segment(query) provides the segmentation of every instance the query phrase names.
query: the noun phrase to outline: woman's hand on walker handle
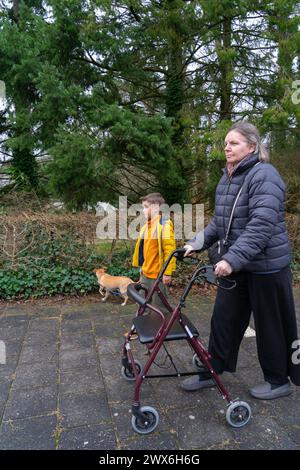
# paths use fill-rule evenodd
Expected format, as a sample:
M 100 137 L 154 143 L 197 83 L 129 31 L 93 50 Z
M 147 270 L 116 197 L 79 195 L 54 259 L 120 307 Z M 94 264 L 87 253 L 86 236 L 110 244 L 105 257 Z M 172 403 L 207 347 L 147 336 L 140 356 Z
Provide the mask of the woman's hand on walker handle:
M 188 256 L 192 255 L 191 254 L 194 250 L 192 246 L 187 244 L 188 245 L 184 245 L 184 249 L 186 250 L 184 256 L 184 257 Z
M 223 260 L 221 260 L 215 265 L 214 272 L 218 277 L 227 276 L 231 274 L 233 270 L 231 266 L 227 261 Z

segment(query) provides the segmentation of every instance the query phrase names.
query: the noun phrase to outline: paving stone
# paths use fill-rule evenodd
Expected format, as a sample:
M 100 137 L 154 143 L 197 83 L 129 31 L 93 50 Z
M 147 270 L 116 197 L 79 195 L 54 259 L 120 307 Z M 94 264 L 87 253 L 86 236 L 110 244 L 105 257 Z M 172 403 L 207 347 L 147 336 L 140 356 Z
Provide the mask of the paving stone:
M 59 444 L 58 449 L 73 450 L 113 450 L 117 449 L 117 446 L 115 434 L 112 428 L 108 426 L 98 425 L 89 425 L 87 426 L 77 427 L 61 433 L 59 437 Z
M 288 431 L 288 435 L 291 440 L 297 445 L 297 449 L 299 448 L 300 444 L 300 426 L 292 426 Z
M 16 378 L 13 384 L 13 388 L 28 388 L 42 386 L 51 383 L 56 383 L 57 379 L 58 369 L 56 364 L 48 363 L 45 364 L 41 363 L 34 363 L 32 364 L 23 364 L 18 366 L 16 372 Z
M 63 429 L 90 424 L 96 424 L 105 421 L 111 421 L 111 417 L 106 395 L 103 389 L 93 393 L 70 394 L 61 396 L 59 407 L 62 418 L 61 425 Z M 105 423 L 104 427 L 106 427 Z
M 239 353 L 237 365 L 237 370 L 244 368 L 247 368 L 246 373 L 253 367 L 253 363 L 257 363 L 258 365 L 258 361 L 256 352 L 252 354 L 249 354 L 249 353 L 244 346 L 247 343 L 255 343 L 250 346 L 251 351 L 253 351 L 256 347 L 256 345 L 255 338 L 244 338 Z
M 241 450 L 241 449 L 239 445 L 236 441 L 228 439 L 213 445 L 207 448 L 208 451 L 213 450 L 219 450 L 223 451 L 228 450 Z
M 264 378 L 262 372 L 262 371 L 257 360 L 253 358 L 252 368 L 239 368 L 236 373 L 236 375 L 239 381 L 244 383 L 245 384 L 246 384 L 247 393 L 248 393 L 248 389 L 260 383 L 264 382 Z
M 54 450 L 56 447 L 56 441 L 55 434 L 57 421 L 55 416 L 47 416 L 42 417 L 4 422 L 1 427 L 0 434 L 0 449 L 5 450 Z
M 231 434 L 242 450 L 254 449 L 257 450 L 292 450 L 297 449 L 296 443 L 291 440 L 287 433 L 276 422 L 276 421 L 268 416 L 260 416 L 254 415 L 246 426 L 240 429 L 230 428 Z
M 0 381 L 12 381 L 14 378 L 15 371 L 17 366 L 17 362 L 13 365 L 14 364 L 10 364 L 0 365 Z M 14 359 L 17 361 L 17 358 Z
M 7 350 L 6 352 L 6 363 L 4 364 L 0 364 L 0 381 L 9 381 L 13 380 L 17 365 L 18 361 L 18 356 L 7 354 Z
M 58 317 L 60 316 L 61 308 L 60 306 L 48 307 L 39 306 L 34 309 L 35 316 L 39 318 L 42 317 Z
M 120 439 L 121 448 L 124 450 L 177 450 L 179 449 L 178 444 L 176 438 L 172 433 L 162 432 L 148 435 L 138 436 L 136 433 L 136 437 L 131 439 Z
M 19 326 L 14 326 L 2 327 L 0 324 L 0 338 L 2 341 L 5 340 L 13 340 L 17 339 L 22 340 L 26 333 L 27 329 L 27 322 L 25 325 Z
M 168 343 L 167 348 L 172 357 L 175 364 L 179 372 L 192 372 L 196 371 L 195 367 L 192 361 L 194 353 L 189 346 L 186 341 L 175 341 L 177 342 Z M 165 353 L 162 349 L 159 354 L 158 359 L 156 362 L 164 364 Z M 170 373 L 175 372 L 174 368 L 170 366 Z M 166 365 L 170 364 L 170 360 L 166 360 Z
M 60 369 L 63 371 L 71 369 L 75 369 L 79 368 L 81 369 L 86 368 L 95 367 L 99 365 L 99 360 L 94 348 L 79 348 L 81 349 L 67 350 L 61 351 L 60 356 Z
M 293 426 L 300 426 L 300 415 L 297 411 L 295 414 L 295 410 L 300 410 L 300 392 L 299 387 L 293 386 L 293 391 L 292 395 L 275 400 L 255 400 L 255 411 L 256 411 L 263 416 L 269 416 L 273 418 L 282 428 Z
M 23 418 L 38 416 L 52 413 L 56 410 L 57 404 L 57 385 L 52 385 L 48 387 L 35 388 L 28 390 L 16 389 L 11 392 L 5 409 L 4 418 L 5 421 Z
M 154 396 L 164 410 L 182 409 L 182 407 L 195 408 L 199 406 L 207 406 L 209 396 L 213 394 L 218 400 L 218 392 L 214 388 L 202 390 L 201 393 L 190 393 L 181 389 L 180 382 L 185 378 L 179 378 L 169 379 L 164 378 L 160 379 L 148 379 L 154 390 Z
M 100 338 L 96 339 L 96 346 L 100 355 L 100 356 L 106 354 L 114 354 L 118 353 L 121 359 L 121 353 L 123 346 L 124 340 L 125 339 L 121 337 L 115 338 L 108 338 L 102 337 L 104 338 Z
M 218 408 L 210 409 L 204 406 L 200 406 L 191 410 L 184 410 L 184 413 L 171 410 L 168 414 L 168 419 L 172 428 L 176 430 L 180 448 L 185 449 L 205 449 L 216 444 L 221 444 L 226 441 L 232 439 L 229 428 L 226 424 L 224 414 L 221 414 Z
M 11 383 L 10 381 L 6 381 L 4 382 L 0 382 L 0 421 L 1 423 L 2 416 L 6 402 L 7 401 L 11 385 Z
M 0 366 L 0 449 L 91 449 L 150 450 L 201 449 L 222 450 L 245 449 L 281 449 L 300 450 L 300 423 L 297 411 L 300 407 L 300 387 L 294 387 L 291 396 L 272 401 L 256 400 L 249 396 L 248 388 L 263 380 L 257 356 L 255 338 L 244 338 L 240 351 L 237 372 L 233 374 L 224 373 L 221 378 L 232 398 L 239 398 L 248 402 L 252 409 L 252 418 L 245 428 L 234 429 L 225 421 L 226 404 L 215 387 L 189 394 L 180 388 L 180 382 L 184 378 L 159 378 L 143 381 L 140 396 L 141 405 L 156 407 L 161 418 L 157 428 L 151 435 L 139 436 L 131 427 L 131 408 L 134 397 L 135 381 L 126 381 L 121 374 L 121 363 L 124 331 L 129 329 L 137 307 L 132 303 L 123 308 L 116 302 L 100 303 L 95 297 L 95 301 L 49 306 L 23 304 L 5 307 L 7 314 L 0 314 L 0 338 L 2 333 L 8 346 L 7 364 Z M 205 346 L 207 346 L 214 295 L 197 295 L 191 296 L 184 312 L 194 323 L 198 329 Z M 184 340 L 166 344 L 178 367 L 193 370 L 192 359 L 193 353 Z M 130 342 L 134 357 L 144 365 L 149 358 L 145 355 L 146 348 L 137 341 Z M 169 373 L 174 371 L 166 368 L 165 353 L 161 350 L 156 360 L 161 366 L 153 365 L 150 370 L 151 374 Z M 300 289 L 295 289 L 296 304 L 300 307 Z M 56 359 L 59 350 L 59 363 Z
M 94 331 L 97 338 L 123 337 L 123 332 L 124 334 L 125 330 L 130 329 L 131 324 L 128 324 L 126 328 L 126 323 L 123 323 L 119 321 L 114 321 L 116 322 L 102 322 L 104 323 L 94 325 Z
M 32 363 L 32 364 L 37 362 L 40 363 L 58 362 L 58 346 L 56 343 L 44 344 L 43 345 L 36 343 L 33 344 L 28 346 L 28 345 L 24 346 L 22 349 L 19 361 L 19 364 Z
M 61 348 L 60 346 L 61 351 L 74 349 L 81 348 L 89 348 L 94 346 L 94 337 L 92 332 L 83 332 L 85 333 L 69 334 L 62 334 L 61 339 Z
M 129 381 L 124 378 L 121 373 L 122 368 L 120 355 L 104 355 L 100 357 L 101 368 L 105 385 L 108 391 L 109 399 L 112 400 L 132 402 L 135 384 L 135 380 Z M 141 397 L 147 399 L 152 397 L 156 400 L 158 396 L 157 394 L 158 384 L 157 379 L 147 379 L 143 381 L 141 388 Z M 141 356 L 137 353 L 134 358 L 138 360 L 143 366 L 145 362 L 145 356 Z M 166 397 L 170 397 L 170 389 L 173 395 L 173 384 L 166 393 Z M 157 372 L 155 369 L 153 372 Z
M 71 308 L 71 310 L 66 312 L 64 311 L 62 311 L 63 319 L 66 320 L 84 320 L 89 319 L 89 316 L 85 313 L 81 311 L 72 310 Z
M 29 336 L 34 333 L 39 333 L 41 334 L 46 332 L 47 333 L 53 333 L 57 334 L 58 329 L 60 325 L 59 324 L 59 320 L 55 318 L 53 319 L 47 319 L 49 318 L 43 319 L 37 318 L 30 321 L 28 329 L 28 336 Z
M 133 318 L 135 317 L 137 310 L 137 305 L 134 303 L 128 303 L 128 304 L 122 307 L 123 306 L 116 306 L 116 312 L 119 317 L 127 319 L 126 321 L 128 321 L 128 317 Z
M 85 319 L 96 319 L 104 315 L 106 311 L 109 311 L 105 305 L 101 304 L 94 303 L 91 305 L 88 304 L 84 305 L 84 304 L 79 307 L 74 307 L 62 308 L 61 312 L 65 320 L 70 319 L 84 320 Z
M 0 306 L 0 314 L 6 317 L 14 317 L 20 319 L 29 319 L 34 313 L 34 309 L 30 307 L 25 307 L 24 304 L 16 304 L 9 306 L 10 305 L 3 306 L 5 307 Z
M 81 333 L 84 331 L 91 331 L 92 329 L 92 325 L 91 321 L 86 319 L 82 320 L 68 320 L 64 319 L 62 323 L 62 333 L 67 334 L 77 333 Z
M 61 394 L 74 393 L 79 393 L 102 389 L 104 388 L 102 377 L 100 377 L 98 367 L 92 367 L 87 369 L 86 368 L 76 369 L 65 371 L 61 371 L 59 389 Z
M 19 356 L 22 346 L 22 341 L 19 339 L 8 339 L 10 340 L 5 340 L 6 355 L 7 361 L 10 357 L 15 356 Z M 0 366 L 1 368 L 1 364 Z
M 27 346 L 32 346 L 38 344 L 38 345 L 42 344 L 54 344 L 58 343 L 58 330 L 57 332 L 53 331 L 42 331 L 34 330 L 36 331 L 32 331 L 27 334 L 24 340 L 24 345 Z
M 253 357 L 253 359 L 257 362 L 258 362 L 257 353 L 256 343 L 255 338 L 243 338 L 241 345 L 242 348 L 245 353 Z
M 30 319 L 30 316 L 26 315 L 14 314 L 16 315 L 8 314 L 4 314 L 3 316 L 1 311 L 0 318 L 0 328 L 5 327 L 13 327 L 11 326 L 17 327 L 26 325 Z M 21 307 L 15 307 L 12 311 L 19 312 L 24 309 Z M 6 312 L 10 312 L 7 309 Z

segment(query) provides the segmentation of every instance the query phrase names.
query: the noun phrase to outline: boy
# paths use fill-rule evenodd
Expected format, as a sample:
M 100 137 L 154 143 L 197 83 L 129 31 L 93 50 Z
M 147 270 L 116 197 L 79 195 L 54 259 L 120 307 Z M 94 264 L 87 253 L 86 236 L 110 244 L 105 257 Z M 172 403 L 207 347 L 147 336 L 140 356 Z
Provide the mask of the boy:
M 144 215 L 147 221 L 141 229 L 134 251 L 132 263 L 134 267 L 141 267 L 141 273 L 140 282 L 150 291 L 164 263 L 170 254 L 176 247 L 173 224 L 170 219 L 164 219 L 160 213 L 160 206 L 166 202 L 160 193 L 151 193 L 141 198 Z M 163 277 L 163 282 L 159 286 L 162 293 L 167 299 L 167 290 L 166 286 L 170 284 L 172 275 L 176 268 L 176 260 L 173 256 Z M 161 301 L 156 291 L 152 298 L 152 304 L 157 307 L 165 313 L 169 313 Z

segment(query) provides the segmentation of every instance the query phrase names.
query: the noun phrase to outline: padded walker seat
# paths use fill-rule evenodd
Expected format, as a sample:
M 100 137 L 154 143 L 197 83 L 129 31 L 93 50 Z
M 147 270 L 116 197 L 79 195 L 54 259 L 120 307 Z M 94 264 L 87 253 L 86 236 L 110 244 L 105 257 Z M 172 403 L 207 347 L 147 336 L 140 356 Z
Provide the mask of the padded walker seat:
M 158 315 L 153 312 L 142 316 L 134 317 L 133 321 L 136 331 L 139 337 L 139 340 L 142 344 L 151 343 L 156 335 L 159 329 L 162 324 L 162 318 Z M 171 341 L 176 340 L 187 339 L 188 335 L 176 319 L 175 321 L 166 337 L 163 341 Z M 196 328 L 185 315 L 181 315 L 185 323 L 188 327 L 194 337 L 198 337 L 199 334 Z M 169 314 L 164 317 L 166 318 L 170 318 L 171 314 Z
M 156 335 L 161 325 L 163 320 L 158 314 L 152 312 L 142 316 L 137 316 L 132 320 L 139 338 L 139 340 L 142 344 L 151 343 Z M 188 335 L 179 322 L 176 319 L 164 341 L 169 341 L 187 339 Z M 132 283 L 128 285 L 127 292 L 128 296 L 140 305 L 144 305 L 146 303 L 144 297 L 137 292 L 143 287 L 137 283 Z M 193 337 L 198 337 L 199 334 L 196 328 L 192 323 L 185 315 L 181 314 L 181 317 L 190 330 Z M 167 314 L 164 318 L 170 318 L 171 314 Z

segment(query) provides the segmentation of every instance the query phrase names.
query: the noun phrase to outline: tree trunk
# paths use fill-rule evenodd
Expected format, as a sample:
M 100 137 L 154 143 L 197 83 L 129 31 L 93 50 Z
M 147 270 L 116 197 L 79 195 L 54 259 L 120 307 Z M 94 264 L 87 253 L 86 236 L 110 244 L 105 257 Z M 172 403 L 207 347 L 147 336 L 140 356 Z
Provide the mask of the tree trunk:
M 20 174 L 24 175 L 31 186 L 36 187 L 38 183 L 37 170 L 37 165 L 35 157 L 32 152 L 32 148 L 25 145 L 20 144 L 20 146 L 13 149 L 12 162 L 13 167 L 17 169 Z M 28 109 L 28 97 L 25 89 L 18 92 L 19 96 L 14 101 L 15 113 L 16 119 L 20 110 Z M 12 15 L 13 21 L 18 25 L 20 17 L 20 0 L 13 0 Z M 20 137 L 31 130 L 18 125 L 15 125 L 12 132 L 12 137 L 16 138 Z
M 232 114 L 231 89 L 232 85 L 233 74 L 233 70 L 232 59 L 228 53 L 231 47 L 232 27 L 230 18 L 225 18 L 222 23 L 220 30 L 220 38 L 217 42 L 217 53 L 219 58 L 220 80 L 219 88 L 220 102 L 220 120 L 231 120 Z

